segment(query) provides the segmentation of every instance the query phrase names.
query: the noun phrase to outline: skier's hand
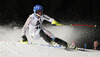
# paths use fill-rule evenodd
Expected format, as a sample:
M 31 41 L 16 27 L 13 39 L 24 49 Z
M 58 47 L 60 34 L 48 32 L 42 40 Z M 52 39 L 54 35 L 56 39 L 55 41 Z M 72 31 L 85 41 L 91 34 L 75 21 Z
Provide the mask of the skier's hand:
M 53 26 L 58 26 L 55 24 L 50 24 Z
M 27 37 L 24 35 L 21 37 L 23 38 L 23 42 L 26 41 L 27 41 Z
M 61 24 L 56 21 L 54 21 L 50 24 L 53 26 L 56 26 L 63 25 Z

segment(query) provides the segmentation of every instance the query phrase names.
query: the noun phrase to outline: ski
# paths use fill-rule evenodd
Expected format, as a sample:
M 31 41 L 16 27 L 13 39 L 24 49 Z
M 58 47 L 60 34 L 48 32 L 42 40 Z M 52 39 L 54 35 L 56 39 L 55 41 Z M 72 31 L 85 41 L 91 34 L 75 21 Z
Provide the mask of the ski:
M 73 49 L 69 48 L 65 49 L 68 51 L 78 50 L 76 51 L 86 51 L 86 49 L 82 48 Z
M 46 46 L 48 47 L 59 48 L 69 51 L 75 50 L 82 51 L 86 51 L 86 49 L 82 48 L 78 48 L 76 47 L 75 49 L 71 48 L 66 48 L 62 46 L 54 46 L 47 44 L 41 44 L 35 43 L 35 45 Z
M 86 51 L 86 49 L 82 48 L 74 48 L 76 49 L 72 48 L 66 48 L 60 45 L 56 46 L 51 46 L 53 45 L 46 44 L 34 43 L 22 43 L 25 44 L 36 46 L 39 46 L 52 48 L 58 48 L 63 49 L 67 51 L 71 51 L 75 50 L 80 51 Z M 19 42 L 19 41 L 18 40 L 18 42 Z
M 62 48 L 62 46 L 53 46 L 48 44 L 44 44 L 34 43 L 30 43 L 33 45 L 45 46 L 48 47 L 58 48 Z

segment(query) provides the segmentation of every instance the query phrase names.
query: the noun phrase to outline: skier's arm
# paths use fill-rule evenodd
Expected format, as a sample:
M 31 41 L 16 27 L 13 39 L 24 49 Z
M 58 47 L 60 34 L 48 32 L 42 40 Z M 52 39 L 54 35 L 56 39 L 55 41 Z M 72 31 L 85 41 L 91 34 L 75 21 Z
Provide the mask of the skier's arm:
M 26 31 L 29 26 L 30 22 L 31 24 L 31 18 L 33 17 L 28 17 L 28 18 L 24 25 L 22 29 L 22 35 L 25 35 L 26 37 Z
M 51 24 L 55 26 L 61 25 L 63 24 L 60 24 L 52 18 L 46 15 L 44 15 L 45 20 L 51 22 Z

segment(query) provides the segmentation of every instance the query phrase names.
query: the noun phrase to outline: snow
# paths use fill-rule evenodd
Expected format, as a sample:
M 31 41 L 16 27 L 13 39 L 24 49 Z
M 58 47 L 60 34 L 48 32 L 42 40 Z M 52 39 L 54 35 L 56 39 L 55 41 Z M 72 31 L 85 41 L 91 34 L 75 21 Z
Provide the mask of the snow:
M 13 28 L 0 27 L 0 57 L 100 57 L 100 51 L 96 50 L 92 50 L 86 49 L 89 51 L 75 51 L 77 50 L 69 51 L 59 48 L 56 48 L 44 46 L 37 45 L 23 44 L 19 42 L 18 42 L 21 38 L 21 28 L 16 27 L 12 29 Z M 54 35 L 60 37 L 65 40 L 69 42 L 70 42 L 70 40 L 75 40 L 75 39 L 81 37 L 77 35 L 79 35 L 85 33 L 80 31 L 79 30 L 77 34 L 74 33 L 78 31 L 76 30 L 75 32 L 74 29 L 72 27 L 66 26 L 61 26 L 60 28 L 58 27 L 51 27 L 53 28 L 49 27 L 46 27 L 46 29 L 47 29 L 52 32 L 53 32 Z M 46 43 L 42 38 L 38 40 L 30 40 L 37 43 L 41 43 L 46 44 Z M 69 36 L 71 35 L 69 34 L 73 34 L 73 36 Z M 74 37 L 74 39 L 72 39 L 72 37 Z M 64 35 L 65 33 L 66 35 Z M 66 38 L 67 35 L 67 39 Z
M 73 51 L 67 51 L 63 49 L 50 47 L 42 46 L 32 45 L 19 43 L 17 42 L 0 42 L 0 57 L 99 57 L 100 53 L 100 51 L 95 51 L 97 50 L 93 51 L 95 50 L 89 50 L 85 52 L 86 51 L 75 51 L 77 50 Z

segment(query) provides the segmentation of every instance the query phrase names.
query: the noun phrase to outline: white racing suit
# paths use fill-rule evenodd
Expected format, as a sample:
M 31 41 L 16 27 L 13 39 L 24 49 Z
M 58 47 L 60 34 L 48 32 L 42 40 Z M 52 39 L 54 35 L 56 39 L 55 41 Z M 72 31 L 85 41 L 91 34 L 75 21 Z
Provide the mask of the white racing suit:
M 49 36 L 53 41 L 54 39 L 54 35 L 53 34 L 42 27 L 42 22 L 45 20 L 51 22 L 55 21 L 53 20 L 55 19 L 51 18 L 48 16 L 44 14 L 39 18 L 34 14 L 34 13 L 30 15 L 25 23 L 25 25 L 23 27 L 22 31 L 22 35 L 26 35 L 26 31 L 29 26 L 29 33 L 30 37 L 36 40 L 40 38 L 41 37 L 42 37 L 41 33 L 39 32 L 42 30 L 44 30 L 42 31 L 46 33 L 45 34 Z
M 27 20 L 24 26 L 23 27 L 22 31 L 22 35 L 26 35 L 26 31 L 29 26 L 29 34 L 31 38 L 35 39 L 39 39 L 41 36 L 46 42 L 51 43 L 49 42 L 54 41 L 59 44 L 65 46 L 67 46 L 67 42 L 64 41 L 58 38 L 54 37 L 54 35 L 53 34 L 42 27 L 42 24 L 44 20 L 48 21 L 52 23 L 54 21 L 56 21 L 52 18 L 51 18 L 48 16 L 44 14 L 39 18 L 34 14 L 34 13 L 30 15 Z

